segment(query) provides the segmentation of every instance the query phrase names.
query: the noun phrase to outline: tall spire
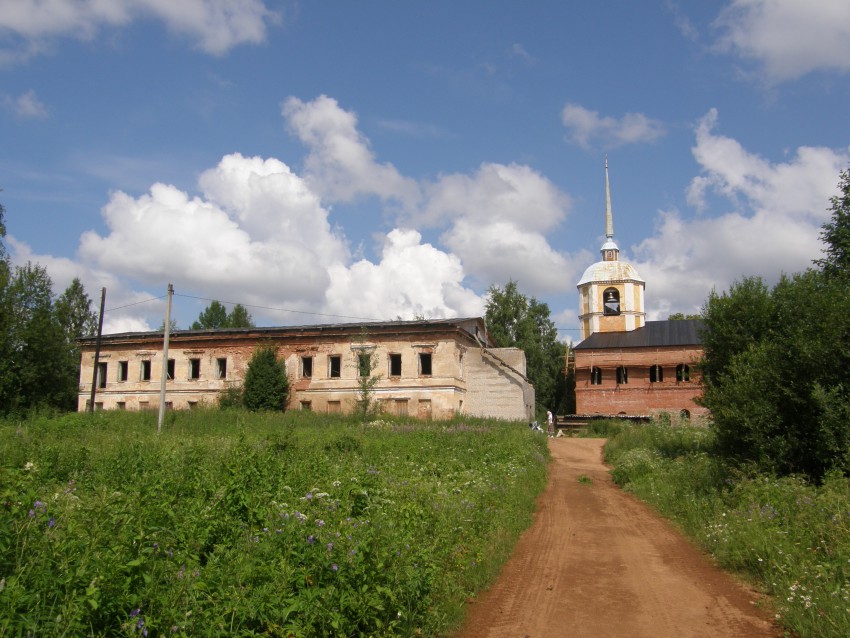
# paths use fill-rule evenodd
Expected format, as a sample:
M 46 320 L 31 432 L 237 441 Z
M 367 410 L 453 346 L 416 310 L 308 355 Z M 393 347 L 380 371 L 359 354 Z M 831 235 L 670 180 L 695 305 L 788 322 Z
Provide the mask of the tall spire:
M 605 168 L 606 212 L 606 221 L 605 232 L 607 240 L 613 240 L 614 233 L 613 228 L 613 215 L 612 210 L 610 188 L 608 168 L 608 159 L 606 154 L 605 159 Z
M 619 250 L 614 240 L 613 221 L 613 216 L 611 203 L 610 186 L 608 170 L 608 160 L 606 154 L 605 161 L 605 179 L 606 201 L 606 223 L 605 228 L 606 240 L 601 250 L 603 261 L 618 261 L 618 256 Z

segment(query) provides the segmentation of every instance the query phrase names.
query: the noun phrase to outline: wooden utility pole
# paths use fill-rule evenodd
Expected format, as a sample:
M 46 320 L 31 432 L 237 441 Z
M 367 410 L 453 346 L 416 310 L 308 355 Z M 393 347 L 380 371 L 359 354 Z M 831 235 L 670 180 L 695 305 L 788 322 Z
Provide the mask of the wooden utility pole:
M 102 291 L 98 328 L 96 339 L 92 378 L 92 384 L 89 405 L 89 412 L 94 414 L 97 383 L 98 379 L 98 370 L 102 331 L 103 320 L 106 292 L 105 286 Z
M 173 287 L 171 283 L 168 284 L 166 312 L 164 324 L 164 333 L 162 363 L 160 401 L 157 430 L 158 435 L 161 432 L 165 409 L 166 388 L 166 384 L 168 372 L 168 350 L 170 331 L 170 319 L 173 291 Z

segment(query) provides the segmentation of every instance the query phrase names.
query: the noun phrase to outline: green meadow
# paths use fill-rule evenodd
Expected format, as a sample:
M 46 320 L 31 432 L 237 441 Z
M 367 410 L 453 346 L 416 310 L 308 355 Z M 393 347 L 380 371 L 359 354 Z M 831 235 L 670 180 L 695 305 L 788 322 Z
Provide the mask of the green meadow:
M 465 599 L 493 580 L 521 531 L 530 524 L 535 498 L 545 486 L 548 455 L 545 437 L 535 436 L 521 424 L 467 420 L 425 423 L 392 419 L 368 423 L 301 412 L 270 414 L 212 410 L 169 413 L 161 435 L 156 433 L 156 413 L 106 412 L 0 421 L 0 636 L 431 636 L 448 634 L 460 621 Z

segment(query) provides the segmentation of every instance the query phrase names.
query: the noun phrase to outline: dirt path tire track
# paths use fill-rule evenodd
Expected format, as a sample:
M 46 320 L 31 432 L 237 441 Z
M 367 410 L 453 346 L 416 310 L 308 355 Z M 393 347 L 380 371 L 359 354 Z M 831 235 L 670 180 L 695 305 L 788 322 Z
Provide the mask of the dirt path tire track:
M 781 637 L 768 612 L 756 606 L 758 595 L 721 570 L 642 502 L 617 488 L 602 460 L 603 439 L 549 439 L 552 461 L 548 485 L 538 501 L 533 525 L 522 536 L 515 551 L 492 588 L 471 602 L 460 638 L 529 638 L 580 637 L 676 638 Z M 591 481 L 579 482 L 583 474 Z

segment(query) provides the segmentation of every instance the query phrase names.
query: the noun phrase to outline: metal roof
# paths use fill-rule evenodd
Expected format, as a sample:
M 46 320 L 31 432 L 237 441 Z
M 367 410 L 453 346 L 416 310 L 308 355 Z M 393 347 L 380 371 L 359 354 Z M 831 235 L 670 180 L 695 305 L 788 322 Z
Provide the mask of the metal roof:
M 594 333 L 573 348 L 577 350 L 589 349 L 628 348 L 701 345 L 701 333 L 704 323 L 700 320 L 665 320 L 663 321 L 648 321 L 643 327 L 627 332 L 598 332 Z

